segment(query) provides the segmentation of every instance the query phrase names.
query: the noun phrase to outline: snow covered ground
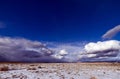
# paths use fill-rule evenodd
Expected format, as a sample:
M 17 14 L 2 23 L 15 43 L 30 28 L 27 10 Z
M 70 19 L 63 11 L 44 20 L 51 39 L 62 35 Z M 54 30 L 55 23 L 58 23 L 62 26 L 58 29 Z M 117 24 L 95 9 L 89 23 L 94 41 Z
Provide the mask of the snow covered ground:
M 31 63 L 26 64 L 24 63 L 1 63 L 0 66 L 0 79 L 120 79 L 120 63 L 33 63 L 35 64 Z

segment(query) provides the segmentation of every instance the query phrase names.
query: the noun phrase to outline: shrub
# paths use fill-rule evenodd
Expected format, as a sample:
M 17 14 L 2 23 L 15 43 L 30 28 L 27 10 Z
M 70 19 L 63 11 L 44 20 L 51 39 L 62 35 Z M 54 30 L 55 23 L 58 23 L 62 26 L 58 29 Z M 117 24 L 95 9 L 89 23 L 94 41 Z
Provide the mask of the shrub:
M 8 71 L 9 69 L 9 67 L 7 66 L 2 66 L 4 67 L 0 67 L 0 71 Z

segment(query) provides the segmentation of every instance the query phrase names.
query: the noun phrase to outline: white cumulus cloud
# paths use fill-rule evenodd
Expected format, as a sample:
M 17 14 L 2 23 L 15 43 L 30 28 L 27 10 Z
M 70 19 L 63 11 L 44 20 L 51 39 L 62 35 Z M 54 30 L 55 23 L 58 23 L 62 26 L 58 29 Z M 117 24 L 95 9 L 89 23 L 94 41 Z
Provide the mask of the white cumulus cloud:
M 88 43 L 87 46 L 86 44 L 84 49 L 89 53 L 100 51 L 103 51 L 111 49 L 115 50 L 119 50 L 120 48 L 120 42 L 116 40 L 110 40 L 108 41 L 104 41 L 102 42 L 100 41 L 96 43 Z
M 107 40 L 109 41 L 104 41 L 100 42 L 102 41 L 96 42 L 97 43 L 91 42 L 89 43 L 84 46 L 84 50 L 85 50 L 83 54 L 80 55 L 81 58 L 79 59 L 82 61 L 120 61 L 120 57 L 119 59 L 120 55 L 119 57 L 120 51 L 120 41 L 114 40 Z

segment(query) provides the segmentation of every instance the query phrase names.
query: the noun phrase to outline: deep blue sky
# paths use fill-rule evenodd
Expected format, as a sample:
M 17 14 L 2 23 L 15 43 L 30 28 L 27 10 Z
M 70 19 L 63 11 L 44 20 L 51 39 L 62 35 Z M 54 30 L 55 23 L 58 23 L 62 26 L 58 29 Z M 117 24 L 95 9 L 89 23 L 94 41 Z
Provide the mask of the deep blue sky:
M 52 41 L 90 41 L 101 40 L 101 36 L 109 29 L 119 24 L 120 24 L 120 0 L 1 0 L 0 3 L 0 23 L 6 27 L 2 29 L 0 29 L 0 35 L 2 36 L 21 37 L 22 37 L 33 40 Z M 120 39 L 117 35 L 115 38 L 116 39 Z

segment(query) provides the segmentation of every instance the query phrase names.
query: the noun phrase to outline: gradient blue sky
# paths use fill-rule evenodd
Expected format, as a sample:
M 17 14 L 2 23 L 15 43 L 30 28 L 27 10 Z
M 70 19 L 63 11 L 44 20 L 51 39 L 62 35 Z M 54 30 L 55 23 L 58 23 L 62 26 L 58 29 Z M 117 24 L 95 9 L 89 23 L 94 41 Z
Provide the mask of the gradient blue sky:
M 46 41 L 96 41 L 101 40 L 101 36 L 109 29 L 112 28 L 117 25 L 120 24 L 120 0 L 1 0 L 0 3 L 0 24 L 2 29 L 0 29 L 0 35 L 3 36 L 18 37 L 22 37 L 33 40 Z M 119 35 L 117 35 L 117 36 L 112 39 L 115 39 L 120 40 Z

